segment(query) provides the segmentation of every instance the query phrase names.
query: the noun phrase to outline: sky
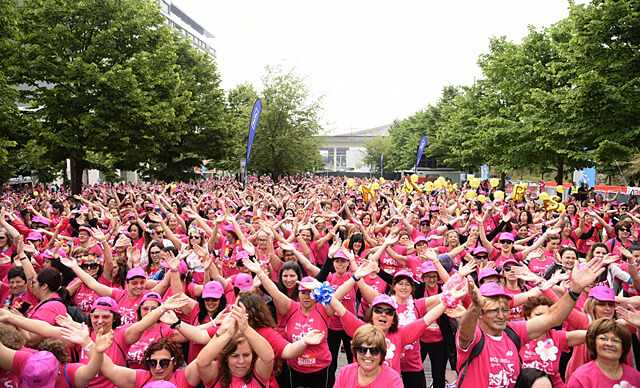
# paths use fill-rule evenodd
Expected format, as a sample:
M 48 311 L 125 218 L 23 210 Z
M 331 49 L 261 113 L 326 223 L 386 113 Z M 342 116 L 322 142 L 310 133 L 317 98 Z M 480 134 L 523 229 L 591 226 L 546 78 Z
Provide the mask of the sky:
M 488 52 L 489 38 L 503 36 L 517 44 L 527 35 L 529 26 L 548 27 L 568 16 L 568 2 L 564 0 L 414 0 L 376 1 L 329 0 L 312 2 L 305 0 L 173 0 L 176 4 L 216 37 L 208 42 L 217 50 L 217 64 L 223 90 L 229 90 L 242 83 L 250 83 L 259 91 L 265 66 L 280 66 L 285 70 L 293 69 L 299 75 L 304 77 L 313 97 L 322 97 L 323 126 L 328 133 L 344 133 L 376 127 L 404 119 L 436 102 L 440 98 L 443 87 L 450 85 L 470 85 L 483 74 L 477 64 L 479 56 Z

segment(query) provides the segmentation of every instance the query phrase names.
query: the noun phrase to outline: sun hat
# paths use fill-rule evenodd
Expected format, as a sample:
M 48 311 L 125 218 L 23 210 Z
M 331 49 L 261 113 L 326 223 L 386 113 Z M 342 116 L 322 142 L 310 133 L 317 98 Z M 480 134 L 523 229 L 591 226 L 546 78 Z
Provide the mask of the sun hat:
M 219 282 L 215 281 L 211 281 L 204 285 L 202 293 L 202 299 L 211 298 L 220 299 L 224 292 L 222 285 Z
M 165 380 L 155 380 L 145 385 L 145 388 L 177 388 L 177 386 L 170 382 Z
M 481 294 L 485 297 L 504 296 L 512 300 L 512 296 L 506 293 L 503 288 L 496 283 L 491 282 L 481 285 L 479 289 Z
M 44 224 L 48 226 L 50 225 L 50 221 L 47 219 L 40 216 L 36 216 L 32 218 L 31 222 L 34 223 L 39 223 Z
M 389 305 L 396 310 L 397 310 L 398 306 L 396 301 L 388 295 L 384 294 L 378 294 L 380 295 L 376 296 L 372 302 L 371 307 L 375 306 L 379 304 L 387 304 Z
M 92 305 L 91 310 L 97 309 L 101 309 L 110 311 L 116 313 L 119 311 L 116 301 L 110 297 L 101 297 L 97 299 L 96 299 Z M 105 305 L 105 304 L 109 306 L 105 306 Z
M 338 259 L 347 260 L 347 261 L 349 260 L 346 256 L 342 251 L 337 251 L 339 252 L 336 252 L 333 258 L 334 260 Z
M 26 362 L 22 374 L 21 383 L 20 387 L 33 388 L 52 388 L 56 386 L 56 381 L 59 375 L 59 363 L 55 356 L 50 351 L 39 351 L 31 356 Z
M 599 301 L 604 302 L 616 302 L 614 293 L 612 289 L 606 286 L 596 286 L 591 289 L 587 297 L 593 297 Z

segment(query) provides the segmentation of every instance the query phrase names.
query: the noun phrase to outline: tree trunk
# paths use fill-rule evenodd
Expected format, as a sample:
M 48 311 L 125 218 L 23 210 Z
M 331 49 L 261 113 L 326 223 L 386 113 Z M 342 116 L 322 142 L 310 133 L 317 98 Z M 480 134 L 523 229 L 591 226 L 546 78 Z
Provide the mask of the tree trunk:
M 501 172 L 500 179 L 499 187 L 498 188 L 503 191 L 505 190 L 506 184 L 506 172 Z
M 80 194 L 82 190 L 82 177 L 84 169 L 84 162 L 75 158 L 71 158 L 71 186 L 73 195 Z
M 558 157 L 557 162 L 557 171 L 556 182 L 559 186 L 563 184 L 564 166 L 564 160 L 562 157 Z

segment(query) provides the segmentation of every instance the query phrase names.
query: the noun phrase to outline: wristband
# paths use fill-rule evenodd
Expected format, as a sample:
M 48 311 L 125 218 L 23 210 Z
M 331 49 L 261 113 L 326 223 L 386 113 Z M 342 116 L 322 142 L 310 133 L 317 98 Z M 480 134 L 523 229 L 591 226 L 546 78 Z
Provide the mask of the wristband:
M 354 275 L 352 275 L 352 279 L 357 283 L 360 279 L 359 279 Z
M 181 317 L 178 317 L 177 321 L 173 323 L 170 327 L 170 328 L 175 330 L 178 329 L 182 322 L 182 321 Z
M 568 293 L 569 294 L 573 301 L 577 301 L 579 297 L 580 294 L 579 294 L 575 292 L 569 288 Z
M 26 256 L 19 258 L 20 261 L 28 259 L 28 257 Z
M 80 348 L 87 353 L 88 353 L 91 346 L 95 344 L 94 343 L 92 340 L 91 342 L 86 345 L 87 346 Z
M 259 272 L 261 273 L 257 274 L 258 277 L 265 276 L 266 278 L 266 274 L 263 272 Z
M 162 305 L 161 305 L 157 308 L 161 310 L 160 311 L 164 314 L 166 311 Z
M 300 341 L 306 346 L 308 346 L 308 345 L 305 340 L 303 336 Z

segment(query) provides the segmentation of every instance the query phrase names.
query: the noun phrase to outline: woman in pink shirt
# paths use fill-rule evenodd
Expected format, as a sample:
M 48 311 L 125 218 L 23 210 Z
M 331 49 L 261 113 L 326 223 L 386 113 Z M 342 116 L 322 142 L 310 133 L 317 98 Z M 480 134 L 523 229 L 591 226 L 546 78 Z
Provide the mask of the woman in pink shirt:
M 640 373 L 631 366 L 626 364 L 631 347 L 631 335 L 625 326 L 618 324 L 615 320 L 603 318 L 592 323 L 587 331 L 587 347 L 591 361 L 577 369 L 568 380 L 567 388 L 630 387 L 640 387 Z
M 345 366 L 341 368 L 336 380 L 334 388 L 350 388 L 357 387 L 376 388 L 401 387 L 403 383 L 397 371 L 396 371 L 384 363 L 384 357 L 387 353 L 387 345 L 385 335 L 380 328 L 370 325 L 364 325 L 357 329 L 351 343 L 352 350 L 355 355 L 356 362 Z

